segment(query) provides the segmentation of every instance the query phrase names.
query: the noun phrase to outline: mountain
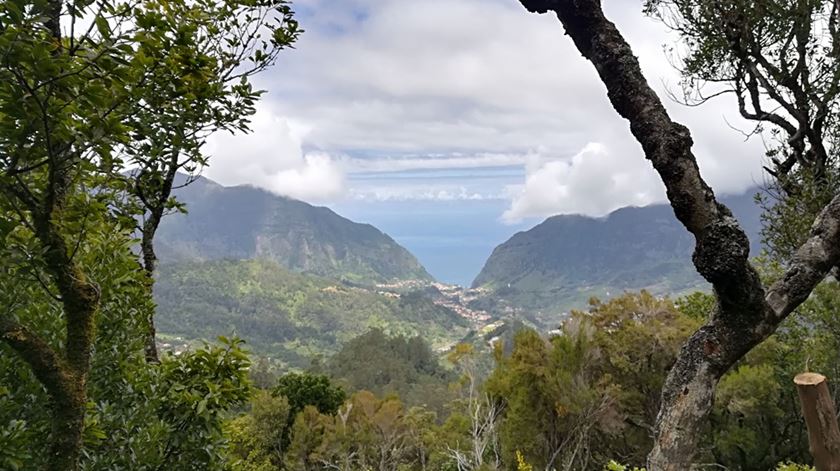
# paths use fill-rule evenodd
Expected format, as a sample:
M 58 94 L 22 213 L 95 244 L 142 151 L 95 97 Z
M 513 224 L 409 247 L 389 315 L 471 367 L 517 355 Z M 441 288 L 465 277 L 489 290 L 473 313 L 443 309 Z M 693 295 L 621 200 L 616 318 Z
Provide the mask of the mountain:
M 645 207 L 630 207 L 619 209 L 603 218 L 594 218 L 577 215 L 563 215 L 551 217 L 528 231 L 519 232 L 495 249 L 474 281 L 472 287 L 492 290 L 496 298 L 528 311 L 547 311 L 554 314 L 572 307 L 582 307 L 591 296 L 606 297 L 627 290 L 647 289 L 655 294 L 677 294 L 688 290 L 706 287 L 705 281 L 697 274 L 691 261 L 694 239 L 676 219 L 669 205 L 653 205 Z M 730 207 L 751 239 L 753 256 L 759 252 L 760 209 L 753 201 L 754 190 L 743 195 L 723 198 L 723 202 Z
M 249 348 L 258 354 L 266 355 L 293 367 L 307 367 L 313 357 L 333 355 L 349 340 L 375 327 L 393 335 L 422 336 L 437 349 L 449 346 L 467 334 L 472 327 L 470 320 L 419 291 L 402 294 L 346 285 L 324 278 L 288 271 L 272 260 L 217 260 L 161 264 L 155 288 L 155 300 L 158 305 L 156 324 L 163 350 L 196 341 L 235 334 L 247 341 Z
M 225 187 L 200 176 L 195 182 L 174 192 L 179 200 L 187 205 L 188 214 L 174 214 L 164 218 L 156 238 L 157 253 L 163 263 L 186 261 L 230 259 L 269 259 L 290 270 L 366 284 L 396 280 L 415 279 L 431 280 L 430 276 L 413 255 L 387 235 L 370 225 L 356 223 L 338 215 L 328 208 L 314 206 L 304 202 L 280 196 L 249 186 Z

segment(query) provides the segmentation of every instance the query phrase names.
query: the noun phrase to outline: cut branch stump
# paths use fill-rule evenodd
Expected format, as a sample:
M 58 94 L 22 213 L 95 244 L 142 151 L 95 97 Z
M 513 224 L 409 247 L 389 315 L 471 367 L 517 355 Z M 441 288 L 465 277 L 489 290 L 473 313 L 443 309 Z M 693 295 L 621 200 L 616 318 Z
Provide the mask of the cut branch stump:
M 826 377 L 820 374 L 807 372 L 798 374 L 794 379 L 800 399 L 803 415 L 808 429 L 809 446 L 817 471 L 840 471 L 840 431 L 836 417 L 835 406 L 829 392 Z

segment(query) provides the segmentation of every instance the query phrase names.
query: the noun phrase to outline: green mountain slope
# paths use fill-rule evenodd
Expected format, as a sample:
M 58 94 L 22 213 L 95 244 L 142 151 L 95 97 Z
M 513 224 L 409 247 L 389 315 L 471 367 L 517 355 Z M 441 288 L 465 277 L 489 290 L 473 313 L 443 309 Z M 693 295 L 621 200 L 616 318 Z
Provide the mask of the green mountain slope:
M 156 239 L 157 253 L 163 262 L 229 259 L 268 259 L 294 271 L 362 283 L 412 279 L 431 280 L 430 276 L 413 255 L 388 236 L 371 225 L 355 223 L 326 208 L 283 197 L 249 186 L 224 187 L 205 178 L 200 179 L 177 191 L 176 196 L 187 205 L 188 214 L 174 214 L 164 219 Z
M 472 286 L 490 288 L 496 297 L 530 311 L 544 310 L 554 313 L 574 307 L 583 307 L 590 296 L 605 298 L 629 290 L 647 289 L 656 294 L 673 294 L 706 286 L 695 270 L 691 262 L 693 239 L 674 217 L 672 209 L 666 205 L 655 205 L 647 207 L 620 209 L 601 219 L 574 215 L 553 216 L 528 231 L 518 233 L 496 248 L 475 280 Z M 753 203 L 752 191 L 742 196 L 724 198 L 752 239 L 754 255 L 758 253 L 758 232 L 760 228 L 760 209 Z
M 283 269 L 275 262 L 267 260 L 217 261 L 170 263 L 161 265 L 155 289 L 155 297 L 158 304 L 157 327 L 164 341 L 177 336 L 185 339 L 213 339 L 220 335 L 235 334 L 246 340 L 255 353 L 271 356 L 293 366 L 307 366 L 312 356 L 334 354 L 347 341 L 376 327 L 390 334 L 421 335 L 435 347 L 443 347 L 463 337 L 469 331 L 469 322 L 451 310 L 436 304 L 427 296 L 385 294 Z

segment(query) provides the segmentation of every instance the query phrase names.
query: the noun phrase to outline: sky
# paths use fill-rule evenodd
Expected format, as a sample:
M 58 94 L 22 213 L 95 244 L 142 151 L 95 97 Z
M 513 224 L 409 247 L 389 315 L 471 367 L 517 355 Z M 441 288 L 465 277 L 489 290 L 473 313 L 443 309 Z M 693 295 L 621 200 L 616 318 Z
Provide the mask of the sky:
M 663 186 L 630 134 L 627 123 L 616 114 L 592 65 L 580 56 L 554 16 L 530 14 L 516 0 L 297 0 L 293 5 L 304 32 L 295 48 L 281 53 L 277 65 L 254 80 L 266 92 L 248 135 L 215 134 L 206 148 L 212 157 L 204 175 L 225 185 L 248 184 L 330 208 L 351 219 L 374 224 L 416 254 L 432 274 L 444 281 L 468 285 L 496 244 L 554 214 L 582 214 L 598 217 L 624 206 L 639 206 L 665 201 Z M 722 97 L 701 107 L 685 107 L 666 96 L 679 89 L 679 77 L 671 63 L 680 43 L 662 24 L 643 15 L 639 1 L 604 0 L 605 11 L 630 42 L 647 78 L 675 119 L 690 127 L 702 174 L 719 194 L 736 194 L 760 183 L 763 145 L 757 138 L 746 140 L 743 133 L 751 126 L 739 118 L 734 98 Z

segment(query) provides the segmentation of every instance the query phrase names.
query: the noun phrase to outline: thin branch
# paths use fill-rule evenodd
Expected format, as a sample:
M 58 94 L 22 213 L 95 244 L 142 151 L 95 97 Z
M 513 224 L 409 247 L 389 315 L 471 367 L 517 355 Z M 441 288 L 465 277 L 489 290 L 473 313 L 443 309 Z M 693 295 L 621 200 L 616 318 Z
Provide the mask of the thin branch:
M 719 91 L 707 96 L 702 95 L 698 90 L 698 98 L 690 101 L 685 93 L 682 99 L 676 96 L 676 94 L 667 87 L 663 87 L 667 96 L 674 102 L 687 107 L 698 107 L 703 105 L 712 99 L 723 95 L 737 92 L 733 89 L 727 89 Z

